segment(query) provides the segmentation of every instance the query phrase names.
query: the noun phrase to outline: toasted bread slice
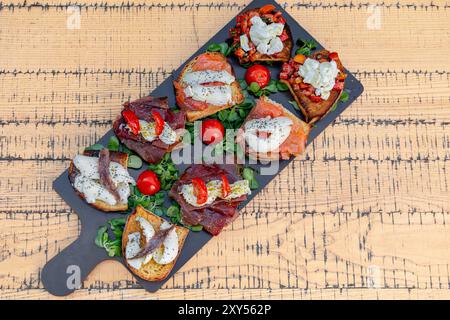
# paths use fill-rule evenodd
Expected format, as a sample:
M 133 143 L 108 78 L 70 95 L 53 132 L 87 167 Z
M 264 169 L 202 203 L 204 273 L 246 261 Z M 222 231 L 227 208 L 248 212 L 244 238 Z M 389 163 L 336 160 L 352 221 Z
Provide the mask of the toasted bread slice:
M 97 200 L 93 203 L 88 204 L 101 211 L 107 212 L 126 211 L 128 208 L 128 203 L 112 205 L 100 200 Z M 111 161 L 117 162 L 125 168 L 127 168 L 128 162 L 128 154 L 120 152 L 114 151 L 110 151 L 110 155 Z M 69 179 L 72 185 L 73 185 L 75 177 L 79 173 L 76 167 L 74 166 L 73 161 L 70 162 L 68 173 L 69 171 Z M 83 155 L 91 157 L 99 157 L 99 151 L 93 150 L 83 151 Z M 75 192 L 83 199 L 85 199 L 85 195 L 74 188 Z
M 292 33 L 291 33 L 289 25 L 285 22 L 285 29 L 288 37 L 283 43 L 283 50 L 280 52 L 271 55 L 263 54 L 257 51 L 251 55 L 251 59 L 248 57 L 242 57 L 237 54 L 237 50 L 233 51 L 238 59 L 240 64 L 243 64 L 251 62 L 287 62 L 290 58 L 293 45 Z M 262 8 L 257 8 L 246 11 L 238 16 L 247 16 L 247 19 L 256 15 L 261 16 L 260 9 Z M 240 43 L 239 36 L 243 33 L 239 33 L 237 36 L 233 37 L 233 44 L 240 47 Z
M 171 263 L 163 265 L 157 263 L 152 259 L 147 264 L 143 264 L 140 269 L 136 269 L 129 265 L 125 257 L 126 257 L 125 252 L 128 240 L 128 235 L 135 232 L 142 232 L 140 225 L 136 218 L 141 217 L 147 220 L 157 231 L 164 221 L 162 218 L 146 210 L 142 206 L 137 206 L 135 212 L 129 215 L 122 236 L 122 254 L 129 269 L 137 276 L 147 281 L 160 281 L 166 278 L 173 268 L 183 247 L 186 238 L 189 232 L 187 228 L 176 226 L 175 229 L 178 236 L 178 255 Z
M 332 90 L 327 100 L 323 100 L 319 102 L 314 102 L 307 96 L 303 94 L 299 91 L 294 90 L 290 82 L 282 79 L 281 82 L 285 83 L 288 87 L 290 91 L 301 111 L 305 117 L 307 122 L 311 124 L 315 123 L 326 115 L 331 110 L 334 105 L 339 99 L 344 89 L 338 91 L 336 90 Z M 330 52 L 326 50 L 322 50 L 317 52 L 310 56 L 310 58 L 315 59 L 322 56 L 328 57 Z M 335 59 L 338 69 L 344 74 L 344 68 L 339 58 Z
M 255 107 L 251 111 L 242 125 L 237 137 L 236 141 L 245 152 L 251 159 L 270 161 L 282 159 L 288 159 L 292 156 L 297 156 L 304 150 L 310 130 L 310 125 L 303 121 L 280 104 L 272 100 L 265 96 L 261 96 Z M 251 150 L 246 144 L 245 139 L 243 136 L 245 124 L 250 120 L 263 117 L 273 113 L 277 114 L 277 117 L 282 116 L 290 118 L 293 122 L 292 128 L 289 137 L 281 145 L 279 150 L 275 152 L 259 153 L 254 150 Z M 273 109 L 269 110 L 265 113 L 263 109 L 268 108 L 266 107 L 271 105 Z M 287 145 L 290 144 L 291 148 Z
M 176 100 L 178 105 L 181 109 L 186 111 L 186 115 L 189 123 L 216 113 L 219 111 L 229 108 L 244 101 L 244 96 L 239 83 L 237 80 L 230 84 L 232 92 L 232 103 L 217 106 L 215 105 L 208 104 L 206 108 L 202 110 L 193 110 L 185 103 L 184 87 L 182 81 L 184 75 L 188 72 L 190 72 L 200 57 L 208 56 L 212 59 L 218 60 L 218 63 L 226 64 L 227 69 L 234 77 L 234 71 L 224 55 L 218 52 L 208 52 L 198 56 L 193 59 L 185 66 L 177 79 L 174 83 L 176 94 Z

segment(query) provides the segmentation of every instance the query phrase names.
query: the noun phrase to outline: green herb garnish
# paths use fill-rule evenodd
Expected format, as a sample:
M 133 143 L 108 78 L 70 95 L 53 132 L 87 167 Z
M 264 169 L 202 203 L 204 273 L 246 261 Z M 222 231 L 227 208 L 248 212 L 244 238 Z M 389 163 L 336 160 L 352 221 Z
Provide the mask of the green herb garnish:
M 110 257 L 121 256 L 122 254 L 122 236 L 124 227 L 126 222 L 126 218 L 116 218 L 108 221 L 109 228 L 114 235 L 114 239 L 110 237 L 108 231 L 108 226 L 103 226 L 99 227 L 95 240 L 95 244 L 99 247 L 104 248 Z
M 175 166 L 171 158 L 171 153 L 166 153 L 161 161 L 157 164 L 149 164 L 148 168 L 157 174 L 160 181 L 162 190 L 169 190 L 172 186 L 174 182 L 178 180 L 179 176 L 179 171 Z
M 111 136 L 108 143 L 107 148 L 111 151 L 119 151 L 120 145 L 119 139 L 115 136 Z
M 255 173 L 253 169 L 249 167 L 245 167 L 242 172 L 242 175 L 245 180 L 249 181 L 249 185 L 252 190 L 259 188 L 259 184 L 255 176 Z
M 276 93 L 282 91 L 286 91 L 288 90 L 288 86 L 284 83 L 278 80 L 271 79 L 268 85 L 262 88 L 261 89 L 257 82 L 252 82 L 246 89 L 246 91 L 251 93 L 257 97 L 259 97 L 263 95 L 268 96 L 273 93 Z M 243 87 L 242 83 L 240 82 L 241 83 L 241 87 Z
M 299 46 L 299 49 L 296 50 L 295 54 L 302 54 L 306 56 L 309 56 L 313 50 L 315 50 L 317 47 L 317 43 L 313 40 L 304 40 L 299 38 L 297 41 L 297 45 Z
M 94 144 L 85 148 L 85 151 L 100 151 L 105 148 L 104 147 L 102 144 Z
M 219 52 L 223 54 L 225 56 L 229 56 L 231 53 L 235 48 L 235 46 L 229 46 L 228 43 L 224 42 L 218 44 L 217 43 L 213 43 L 211 44 L 207 47 L 207 51 L 212 52 Z

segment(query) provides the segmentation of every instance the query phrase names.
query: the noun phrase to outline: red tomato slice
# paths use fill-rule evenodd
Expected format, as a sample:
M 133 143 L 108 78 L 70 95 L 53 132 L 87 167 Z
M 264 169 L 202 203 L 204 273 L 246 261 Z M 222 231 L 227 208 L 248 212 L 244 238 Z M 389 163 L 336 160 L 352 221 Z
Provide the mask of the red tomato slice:
M 151 113 L 155 121 L 155 131 L 156 135 L 160 135 L 162 132 L 163 131 L 165 122 L 159 112 L 152 110 Z
M 231 193 L 231 188 L 228 180 L 226 176 L 227 175 L 222 175 L 222 197 L 225 198 Z
M 206 184 L 203 179 L 199 178 L 194 178 L 192 179 L 192 183 L 194 190 L 194 195 L 196 196 L 197 200 L 197 204 L 201 205 L 202 204 L 206 203 L 206 202 L 208 198 L 208 191 L 206 185 Z
M 245 76 L 245 80 L 248 85 L 249 85 L 253 82 L 255 82 L 260 86 L 258 87 L 263 88 L 269 84 L 270 80 L 270 72 L 268 68 L 264 66 L 256 64 L 247 69 Z
M 215 119 L 209 119 L 202 122 L 202 141 L 206 144 L 217 143 L 223 140 L 225 133 L 225 129 L 221 122 Z
M 160 190 L 160 182 L 157 175 L 152 171 L 150 170 L 146 170 L 141 173 L 138 178 L 137 182 L 137 186 L 140 192 L 145 195 L 152 195 L 156 193 Z
M 122 115 L 125 120 L 127 123 L 133 134 L 138 135 L 140 129 L 139 120 L 138 118 L 132 110 L 128 109 L 122 111 Z

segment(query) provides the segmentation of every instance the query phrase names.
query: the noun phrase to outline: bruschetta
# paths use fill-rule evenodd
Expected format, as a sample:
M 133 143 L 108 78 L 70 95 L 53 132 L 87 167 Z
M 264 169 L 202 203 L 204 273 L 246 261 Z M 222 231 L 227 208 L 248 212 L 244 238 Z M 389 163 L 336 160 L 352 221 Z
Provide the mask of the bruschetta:
M 234 54 L 242 65 L 253 62 L 273 62 L 278 61 L 287 62 L 290 57 L 293 44 L 292 36 L 289 27 L 282 15 L 281 11 L 276 10 L 275 6 L 271 5 L 266 5 L 261 8 L 253 9 L 247 11 L 237 16 L 237 22 L 235 28 L 231 29 L 230 33 L 233 39 Z
M 288 85 L 289 89 L 305 117 L 307 122 L 311 124 L 319 120 L 330 111 L 341 95 L 344 89 L 344 85 L 347 75 L 337 53 L 325 50 L 321 50 L 308 57 L 298 54 L 288 62 L 283 64 L 282 70 L 280 74 L 280 80 Z
M 158 216 L 146 210 L 142 206 L 137 206 L 135 212 L 129 215 L 122 236 L 122 254 L 129 269 L 137 276 L 146 281 L 160 281 L 166 278 L 174 266 L 182 249 L 189 230 L 183 227 L 172 225 Z
M 255 107 L 252 109 L 237 134 L 236 141 L 250 158 L 271 161 L 271 160 L 288 159 L 292 156 L 297 156 L 305 149 L 310 129 L 310 126 L 297 117 L 281 105 L 265 96 L 261 96 L 258 100 Z
M 132 102 L 126 102 L 120 116 L 116 120 L 113 125 L 114 132 L 121 143 L 131 150 L 137 153 L 141 158 L 150 163 L 154 164 L 160 162 L 166 152 L 170 152 L 181 143 L 182 135 L 182 130 L 185 126 L 185 114 L 183 111 L 177 112 L 172 111 L 168 105 L 167 97 L 154 97 L 148 96 Z
M 187 119 L 191 122 L 209 116 L 221 110 L 229 108 L 236 104 L 241 103 L 244 99 L 241 88 L 234 75 L 234 71 L 224 55 L 218 52 L 206 52 L 196 57 L 185 66 L 177 79 L 174 83 L 176 94 L 176 101 L 181 110 L 186 111 Z
M 105 212 L 124 211 L 128 209 L 128 198 L 131 192 L 130 185 L 135 185 L 135 181 L 129 174 L 127 170 L 128 156 L 126 153 L 111 151 L 104 149 L 100 151 L 85 151 L 82 155 L 78 155 L 71 161 L 68 172 L 70 181 L 77 194 L 89 204 L 98 209 Z
M 242 178 L 238 172 L 236 165 L 196 164 L 187 168 L 178 181 L 174 183 L 169 194 L 171 198 L 178 202 L 181 208 L 182 220 L 184 224 L 191 225 L 202 225 L 204 229 L 213 235 L 218 235 L 222 229 L 236 219 L 238 215 L 238 205 L 243 202 L 251 192 L 249 185 L 249 181 Z

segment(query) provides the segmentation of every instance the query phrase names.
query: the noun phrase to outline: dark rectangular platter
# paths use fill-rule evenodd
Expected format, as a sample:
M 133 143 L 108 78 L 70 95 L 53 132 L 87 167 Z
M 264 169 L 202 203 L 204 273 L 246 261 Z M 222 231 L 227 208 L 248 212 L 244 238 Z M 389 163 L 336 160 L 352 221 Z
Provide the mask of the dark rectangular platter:
M 118 217 L 123 217 L 124 213 L 105 213 L 95 209 L 78 197 L 68 180 L 68 173 L 66 169 L 53 183 L 54 189 L 78 215 L 81 223 L 81 232 L 78 239 L 51 259 L 42 270 L 41 279 L 46 289 L 53 295 L 61 296 L 69 294 L 78 288 L 77 284 L 81 283 L 95 267 L 99 263 L 105 260 L 114 260 L 124 263 L 123 258 L 110 258 L 104 249 L 96 246 L 94 240 L 99 227 L 107 224 L 108 220 Z M 155 292 L 167 281 L 213 237 L 203 230 L 199 232 L 190 232 L 179 257 L 173 269 L 167 278 L 158 282 L 149 282 L 136 277 L 137 282 L 149 292 Z M 359 81 L 347 71 L 348 75 L 344 89 L 349 93 L 348 101 L 339 103 L 336 109 L 318 122 L 311 131 L 308 141 L 308 145 L 355 100 L 363 91 L 363 87 Z M 228 30 L 236 25 L 234 17 L 228 24 L 213 37 L 156 89 L 149 95 L 156 96 L 168 96 L 170 105 L 175 107 L 175 97 L 172 82 L 179 74 L 185 65 L 194 57 L 206 51 L 207 46 L 211 43 L 220 43 L 229 38 Z M 243 10 L 260 7 L 267 4 L 272 4 L 282 11 L 287 23 L 290 27 L 294 41 L 299 38 L 314 40 L 318 45 L 318 49 L 324 48 L 274 1 L 256 0 Z M 240 205 L 240 210 L 294 159 L 279 162 L 279 169 L 275 175 L 258 175 L 259 189 L 253 191 L 246 201 Z M 270 98 L 280 103 L 302 119 L 302 115 L 288 102 L 294 100 L 289 92 L 280 92 L 270 96 Z M 233 56 L 229 58 L 238 79 L 242 79 L 245 71 Z M 273 79 L 278 78 L 281 64 L 269 66 Z M 106 145 L 113 132 L 111 130 L 97 142 Z M 146 168 L 146 164 L 139 170 L 129 170 L 135 178 Z M 261 164 L 252 165 L 256 170 L 260 170 Z M 180 172 L 184 170 L 185 166 L 179 166 Z M 293 52 L 297 49 L 294 47 Z

